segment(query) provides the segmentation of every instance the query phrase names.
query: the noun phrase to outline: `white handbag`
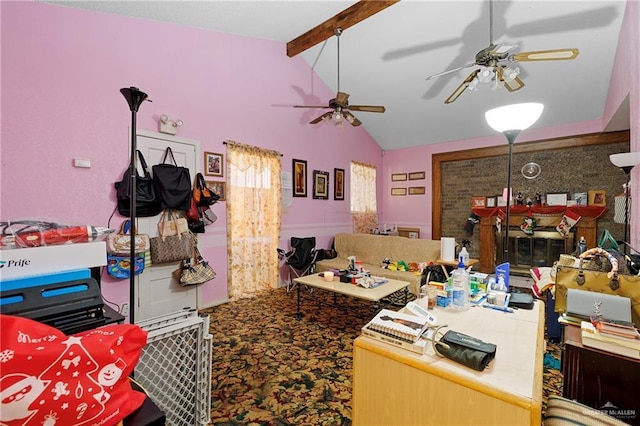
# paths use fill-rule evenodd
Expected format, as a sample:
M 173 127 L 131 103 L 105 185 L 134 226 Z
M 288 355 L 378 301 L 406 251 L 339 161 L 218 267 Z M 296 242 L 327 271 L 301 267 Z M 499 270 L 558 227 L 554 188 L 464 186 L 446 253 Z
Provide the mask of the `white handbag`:
M 183 217 L 179 217 L 173 210 L 169 209 L 165 209 L 162 214 L 157 226 L 158 228 L 158 233 L 163 239 L 170 236 L 179 235 L 184 233 L 189 232 L 188 223 L 187 219 Z
M 130 256 L 130 243 L 131 239 L 130 234 L 130 220 L 125 220 L 122 224 L 119 233 L 108 234 L 106 242 L 107 244 L 107 252 L 113 255 L 126 256 Z M 135 234 L 135 253 L 137 254 L 147 251 L 150 247 L 148 234 Z

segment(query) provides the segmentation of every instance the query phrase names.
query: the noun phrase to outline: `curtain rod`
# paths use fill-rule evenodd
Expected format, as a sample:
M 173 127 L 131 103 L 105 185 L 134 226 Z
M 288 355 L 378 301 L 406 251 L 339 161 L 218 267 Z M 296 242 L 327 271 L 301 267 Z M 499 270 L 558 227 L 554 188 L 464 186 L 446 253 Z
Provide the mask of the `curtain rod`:
M 226 145 L 228 144 L 227 141 L 223 141 L 223 144 Z M 280 157 L 283 157 L 283 155 L 281 152 L 280 155 L 279 153 Z

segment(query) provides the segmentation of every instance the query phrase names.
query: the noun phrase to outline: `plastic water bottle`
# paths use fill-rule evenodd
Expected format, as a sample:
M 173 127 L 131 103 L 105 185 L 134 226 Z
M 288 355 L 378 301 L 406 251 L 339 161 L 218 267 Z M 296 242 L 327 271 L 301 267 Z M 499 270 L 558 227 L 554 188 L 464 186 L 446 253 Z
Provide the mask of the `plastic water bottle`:
M 470 256 L 466 248 L 466 246 L 463 246 L 459 254 L 459 255 L 462 259 L 463 262 L 466 266 L 469 262 L 470 258 Z
M 468 272 L 465 268 L 465 264 L 461 255 L 460 257 L 458 267 L 452 274 L 452 303 L 450 307 L 454 310 L 461 311 L 469 309 L 469 287 L 470 277 Z

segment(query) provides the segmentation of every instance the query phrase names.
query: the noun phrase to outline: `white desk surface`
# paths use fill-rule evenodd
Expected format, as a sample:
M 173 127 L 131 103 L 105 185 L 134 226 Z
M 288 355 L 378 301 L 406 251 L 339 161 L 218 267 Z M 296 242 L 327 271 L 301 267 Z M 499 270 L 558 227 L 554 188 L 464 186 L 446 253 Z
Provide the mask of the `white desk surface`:
M 497 345 L 496 357 L 483 372 L 473 370 L 448 359 L 437 356 L 429 343 L 424 355 L 415 354 L 409 351 L 374 341 L 363 336 L 356 339 L 356 346 L 363 347 L 437 376 L 463 384 L 468 387 L 498 395 L 503 394 L 527 400 L 536 399 L 537 388 L 541 388 L 542 383 L 536 383 L 541 377 L 542 359 L 537 359 L 543 351 L 538 345 L 544 345 L 543 335 L 544 331 L 544 303 L 537 301 L 532 310 L 517 309 L 514 314 L 480 307 L 473 307 L 463 312 L 453 312 L 437 307 L 433 311 L 437 317 L 439 325 L 449 325 L 445 330 L 451 329 Z
M 317 273 L 293 279 L 295 283 L 306 285 L 349 296 L 375 302 L 380 300 L 399 290 L 406 288 L 411 283 L 407 282 L 391 279 L 386 283 L 373 288 L 366 288 L 349 283 L 340 282 L 338 277 L 334 277 L 334 281 L 326 282 L 323 277 L 319 277 Z

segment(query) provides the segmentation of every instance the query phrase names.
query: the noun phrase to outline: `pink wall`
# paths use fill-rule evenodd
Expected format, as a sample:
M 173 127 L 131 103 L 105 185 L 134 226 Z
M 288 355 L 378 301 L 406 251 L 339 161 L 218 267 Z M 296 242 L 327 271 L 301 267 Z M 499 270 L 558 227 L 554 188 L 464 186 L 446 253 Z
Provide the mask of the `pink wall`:
M 333 167 L 348 170 L 351 159 L 382 166 L 380 148 L 362 128 L 347 127 L 343 130 L 323 125 L 311 126 L 306 124 L 321 111 L 300 111 L 289 106 L 314 101 L 328 101 L 333 95 L 300 57 L 287 58 L 283 43 L 255 39 L 33 2 L 1 2 L 2 54 L 2 118 L 1 220 L 37 218 L 70 224 L 105 226 L 115 205 L 114 181 L 119 180 L 128 163 L 128 140 L 131 113 L 119 89 L 133 85 L 148 93 L 152 103 L 144 102 L 138 114 L 138 129 L 157 131 L 157 119 L 162 112 L 184 121 L 178 136 L 200 141 L 202 151 L 225 152 L 223 141 L 227 139 L 281 151 L 283 170 L 291 171 L 291 158 L 308 160 L 309 186 L 313 169 L 329 171 L 333 179 Z M 337 231 L 351 230 L 348 201 L 313 200 L 309 189 L 309 198 L 294 198 L 292 207 L 283 216 L 282 244 L 286 243 L 291 235 L 317 235 L 320 245 L 326 246 Z M 218 273 L 217 279 L 203 286 L 204 304 L 215 303 L 226 298 L 226 243 L 225 202 L 213 206 L 219 220 L 200 238 L 204 255 Z M 103 287 L 104 296 L 117 304 L 128 300 L 128 281 L 112 281 L 106 278 Z M 87 157 L 93 162 L 90 169 L 73 168 L 72 161 L 74 157 Z M 122 221 L 118 216 L 111 224 L 116 227 Z

